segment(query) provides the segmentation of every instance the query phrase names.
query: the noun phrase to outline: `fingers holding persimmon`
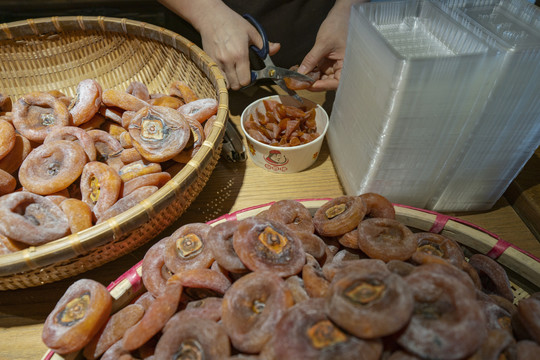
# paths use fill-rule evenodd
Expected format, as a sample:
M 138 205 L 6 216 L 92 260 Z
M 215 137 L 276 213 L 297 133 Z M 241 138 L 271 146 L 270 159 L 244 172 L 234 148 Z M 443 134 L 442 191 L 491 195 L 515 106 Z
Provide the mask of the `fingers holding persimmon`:
M 310 88 L 313 82 L 319 80 L 321 77 L 321 72 L 316 66 L 313 70 L 305 75 L 313 81 L 308 81 L 297 79 L 290 77 L 285 77 L 284 80 L 287 87 L 292 90 L 299 90 L 306 89 Z M 300 65 L 295 65 L 290 68 L 290 70 L 297 71 Z

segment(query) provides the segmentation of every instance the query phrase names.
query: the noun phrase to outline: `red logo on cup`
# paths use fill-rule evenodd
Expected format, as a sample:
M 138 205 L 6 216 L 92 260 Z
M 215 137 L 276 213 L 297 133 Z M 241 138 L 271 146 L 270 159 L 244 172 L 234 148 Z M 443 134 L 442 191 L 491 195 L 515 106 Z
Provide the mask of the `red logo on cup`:
M 264 157 L 263 155 L 263 157 L 268 164 L 282 166 L 288 163 L 290 161 L 278 150 L 271 150 L 268 155 L 268 156 Z

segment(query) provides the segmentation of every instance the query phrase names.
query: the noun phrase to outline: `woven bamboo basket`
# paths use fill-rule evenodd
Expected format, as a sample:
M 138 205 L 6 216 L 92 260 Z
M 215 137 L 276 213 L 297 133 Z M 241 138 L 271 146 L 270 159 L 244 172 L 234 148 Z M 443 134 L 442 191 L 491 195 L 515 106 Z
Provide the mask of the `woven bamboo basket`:
M 207 97 L 219 100 L 217 119 L 210 134 L 194 158 L 164 186 L 151 196 L 129 210 L 99 225 L 41 246 L 33 247 L 0 257 L 0 290 L 16 289 L 36 286 L 71 277 L 102 265 L 130 252 L 151 239 L 180 216 L 204 187 L 220 156 L 221 144 L 228 115 L 228 94 L 224 77 L 215 62 L 198 47 L 180 35 L 160 27 L 126 19 L 81 16 L 44 18 L 0 24 L 0 91 L 14 99 L 33 91 L 57 90 L 74 97 L 78 82 L 88 78 L 96 79 L 104 89 L 114 88 L 125 90 L 132 81 L 139 81 L 147 85 L 149 91 L 166 93 L 172 81 L 183 80 L 202 98 Z
M 523 299 L 528 297 L 534 292 L 540 291 L 540 260 L 502 240 L 497 235 L 459 218 L 444 215 L 431 211 L 395 204 L 396 219 L 415 231 L 426 231 L 443 234 L 457 241 L 462 247 L 466 255 L 477 253 L 485 254 L 497 260 L 505 269 L 509 276 L 516 303 Z M 142 279 L 142 260 L 106 287 L 113 298 L 113 313 L 130 303 L 140 295 L 146 291 Z M 255 206 L 224 215 L 207 223 L 212 225 L 231 220 L 241 220 L 253 216 L 269 208 L 273 202 Z M 84 359 L 81 354 L 70 354 L 64 357 L 49 349 L 41 360 L 75 360 Z M 313 213 L 331 198 L 320 198 L 318 199 L 297 199 Z

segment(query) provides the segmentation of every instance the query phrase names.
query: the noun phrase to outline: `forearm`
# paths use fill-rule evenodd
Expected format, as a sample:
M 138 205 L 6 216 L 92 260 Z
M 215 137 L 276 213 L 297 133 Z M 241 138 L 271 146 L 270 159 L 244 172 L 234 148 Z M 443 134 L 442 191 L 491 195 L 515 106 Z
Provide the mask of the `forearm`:
M 219 13 L 221 9 L 229 9 L 221 0 L 157 0 L 163 5 L 188 22 L 198 31 L 201 32 L 203 25 L 211 22 L 212 15 Z

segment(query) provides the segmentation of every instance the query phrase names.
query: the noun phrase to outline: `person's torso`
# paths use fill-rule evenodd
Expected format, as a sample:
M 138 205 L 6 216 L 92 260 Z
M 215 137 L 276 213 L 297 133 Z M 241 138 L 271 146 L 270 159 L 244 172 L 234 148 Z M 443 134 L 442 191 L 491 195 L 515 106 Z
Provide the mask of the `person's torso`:
M 272 57 L 275 64 L 282 67 L 290 67 L 301 63 L 304 57 L 313 47 L 318 30 L 321 24 L 334 4 L 335 0 L 275 0 L 271 1 L 253 0 L 224 0 L 225 4 L 241 15 L 248 13 L 254 17 L 265 29 L 269 41 L 282 43 L 280 51 Z

